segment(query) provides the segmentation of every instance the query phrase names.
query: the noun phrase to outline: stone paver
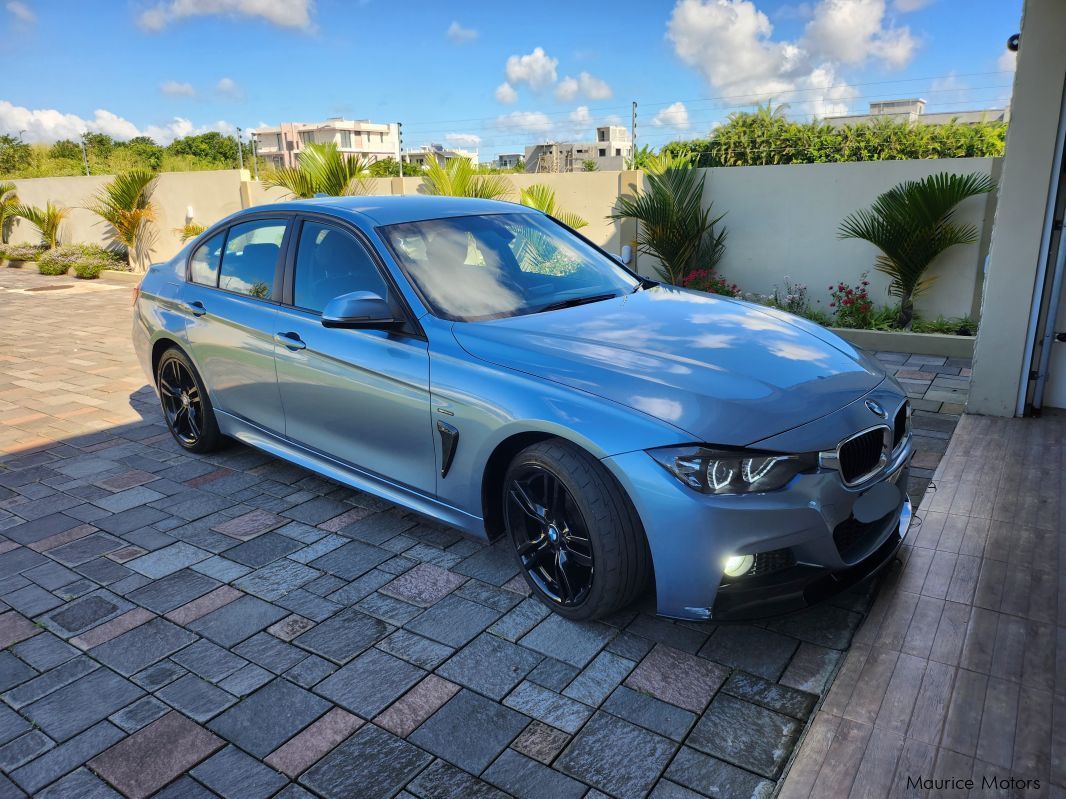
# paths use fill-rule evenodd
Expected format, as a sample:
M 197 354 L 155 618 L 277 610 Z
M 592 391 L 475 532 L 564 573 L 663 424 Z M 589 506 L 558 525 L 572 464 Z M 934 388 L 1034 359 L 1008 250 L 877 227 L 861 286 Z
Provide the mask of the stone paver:
M 962 454 L 990 455 L 974 447 L 945 460 L 901 577 L 889 576 L 891 603 L 864 587 L 802 614 L 746 625 L 678 623 L 652 616 L 648 597 L 603 623 L 579 624 L 550 614 L 530 594 L 505 543 L 487 546 L 374 498 L 237 444 L 207 456 L 190 456 L 173 444 L 130 347 L 129 287 L 2 269 L 0 273 L 0 732 L 0 796 L 21 791 L 42 796 L 283 797 L 616 797 L 769 796 L 804 727 L 810 730 L 793 775 L 815 795 L 836 795 L 830 778 L 862 763 L 866 780 L 896 764 L 924 765 L 937 745 L 971 765 L 983 759 L 1062 781 L 1042 737 L 1058 714 L 1050 668 L 1058 652 L 1052 556 L 1045 569 L 1027 570 L 1033 555 L 1054 544 L 1050 489 L 1024 489 L 1001 469 L 962 479 Z M 965 391 L 968 363 L 885 354 L 883 358 L 914 393 L 917 450 L 912 496 L 920 499 L 958 421 L 957 396 Z M 78 319 L 77 336 L 54 336 L 55 318 Z M 1000 449 L 1009 455 L 1036 450 L 1023 435 Z M 1036 720 L 1024 730 L 1012 720 L 1023 709 Z

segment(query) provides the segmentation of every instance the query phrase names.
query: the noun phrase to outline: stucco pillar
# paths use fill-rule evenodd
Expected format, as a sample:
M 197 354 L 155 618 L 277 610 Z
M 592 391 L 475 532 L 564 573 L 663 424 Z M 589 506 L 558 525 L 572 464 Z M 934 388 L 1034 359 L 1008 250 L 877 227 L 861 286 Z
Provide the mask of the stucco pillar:
M 980 329 L 976 345 L 972 382 L 967 408 L 968 412 L 1000 416 L 1015 416 L 1020 387 L 1027 378 L 1025 362 L 1027 332 L 1037 276 L 1041 266 L 1046 208 L 1052 186 L 1058 177 L 1052 175 L 1056 139 L 1066 73 L 1066 4 L 1060 0 L 1025 0 L 1012 103 L 1011 117 L 984 287 Z

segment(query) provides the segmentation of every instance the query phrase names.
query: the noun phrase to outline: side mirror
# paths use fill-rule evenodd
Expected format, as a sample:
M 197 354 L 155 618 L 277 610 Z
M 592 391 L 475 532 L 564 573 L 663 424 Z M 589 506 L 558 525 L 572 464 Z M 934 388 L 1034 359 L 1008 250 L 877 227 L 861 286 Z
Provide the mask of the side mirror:
M 328 303 L 322 313 L 321 322 L 324 327 L 331 328 L 362 329 L 390 329 L 403 325 L 403 320 L 395 318 L 391 308 L 385 299 L 370 291 L 356 291 L 336 297 Z

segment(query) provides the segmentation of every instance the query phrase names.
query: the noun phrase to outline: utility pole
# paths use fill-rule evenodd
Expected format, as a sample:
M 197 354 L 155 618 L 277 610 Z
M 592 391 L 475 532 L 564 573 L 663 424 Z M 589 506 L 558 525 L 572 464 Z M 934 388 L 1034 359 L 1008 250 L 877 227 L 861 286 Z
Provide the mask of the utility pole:
M 86 176 L 90 176 L 90 172 L 89 163 L 87 157 L 87 151 L 86 149 L 84 135 L 79 139 L 79 144 L 81 149 L 85 171 Z
M 238 147 L 238 156 L 239 170 L 243 170 L 243 164 L 242 141 L 241 136 L 242 130 L 239 126 L 236 129 L 236 139 Z
M 399 177 L 403 179 L 403 162 L 402 157 L 403 153 L 402 122 L 397 122 L 397 158 L 399 165 Z
M 250 136 L 252 159 L 253 157 L 253 179 L 258 182 L 259 179 L 258 170 L 257 147 L 257 132 L 253 131 Z
M 637 128 L 637 102 L 633 100 L 632 105 L 631 138 L 631 157 L 634 167 L 636 166 Z

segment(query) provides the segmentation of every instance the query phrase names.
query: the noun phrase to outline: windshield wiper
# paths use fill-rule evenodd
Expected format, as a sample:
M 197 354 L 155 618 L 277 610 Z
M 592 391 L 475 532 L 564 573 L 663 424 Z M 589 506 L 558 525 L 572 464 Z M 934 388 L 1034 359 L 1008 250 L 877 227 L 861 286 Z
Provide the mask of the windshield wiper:
M 618 295 L 612 292 L 603 294 L 571 298 L 546 305 L 538 309 L 537 313 L 573 307 L 586 304 L 593 303 L 616 298 Z

